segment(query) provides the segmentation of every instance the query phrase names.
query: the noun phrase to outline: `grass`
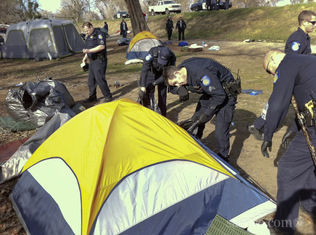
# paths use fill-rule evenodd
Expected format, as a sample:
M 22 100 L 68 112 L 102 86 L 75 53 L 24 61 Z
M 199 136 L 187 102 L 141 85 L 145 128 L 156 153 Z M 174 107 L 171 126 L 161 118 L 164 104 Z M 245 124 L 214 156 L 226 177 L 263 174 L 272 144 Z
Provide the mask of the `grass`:
M 316 11 L 316 3 L 307 3 L 305 4 L 298 4 L 279 7 L 267 7 L 245 8 L 214 11 L 186 12 L 179 14 L 172 14 L 174 25 L 179 17 L 182 16 L 187 24 L 186 37 L 192 39 L 219 40 L 230 40 L 237 41 L 244 40 L 249 38 L 257 40 L 264 40 L 272 42 L 285 42 L 291 32 L 295 31 L 298 26 L 297 17 L 302 10 L 311 10 Z M 166 37 L 165 27 L 166 15 L 148 16 L 148 25 L 151 31 L 158 37 Z M 109 26 L 110 35 L 119 30 L 120 19 L 113 20 L 107 19 Z M 92 23 L 97 27 L 103 27 L 104 20 L 100 21 L 93 21 Z M 316 43 L 316 38 L 311 33 L 312 39 L 312 43 Z M 131 28 L 130 19 L 126 19 L 130 28 Z M 173 38 L 177 37 L 176 33 L 174 33 Z

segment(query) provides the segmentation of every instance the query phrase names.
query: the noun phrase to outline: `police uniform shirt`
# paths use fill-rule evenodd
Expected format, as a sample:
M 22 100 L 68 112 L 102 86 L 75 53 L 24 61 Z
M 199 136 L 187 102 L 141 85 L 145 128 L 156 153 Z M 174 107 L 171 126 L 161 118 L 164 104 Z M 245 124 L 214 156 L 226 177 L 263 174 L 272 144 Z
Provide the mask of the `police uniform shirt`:
M 102 45 L 106 46 L 106 40 L 103 33 L 101 31 L 94 29 L 93 33 L 90 36 L 89 34 L 85 42 L 85 46 L 87 49 L 91 49 L 96 47 L 100 45 Z M 92 56 L 92 55 L 100 53 L 101 52 L 96 52 L 98 53 L 88 53 L 88 57 L 91 58 Z M 100 51 L 103 53 L 106 52 L 106 49 L 102 50 L 104 51 Z
M 223 82 L 230 82 L 235 81 L 231 73 L 227 68 L 215 61 L 207 58 L 191 58 L 186 60 L 177 67 L 185 67 L 187 71 L 187 89 L 193 92 L 204 94 L 209 96 L 209 107 L 217 107 L 221 105 L 225 101 L 227 97 L 226 93 L 222 85 Z M 206 114 L 211 116 L 214 109 L 209 109 L 209 114 L 206 110 Z
M 288 54 L 311 54 L 310 39 L 309 35 L 304 32 L 301 28 L 298 28 L 295 32 L 291 34 L 286 43 L 285 48 L 285 53 Z
M 162 66 L 158 64 L 157 60 L 159 55 L 160 49 L 164 47 L 161 46 L 157 46 L 159 47 L 154 47 L 150 49 L 144 60 L 141 72 L 140 83 L 139 85 L 142 87 L 146 87 L 155 80 L 159 79 L 160 76 L 162 76 Z M 175 65 L 176 59 L 176 57 L 174 53 L 170 50 L 169 51 L 170 55 L 168 64 L 165 66 L 174 65 Z
M 288 111 L 293 93 L 298 105 L 299 111 L 303 111 L 305 103 L 306 103 L 312 99 L 311 95 L 316 92 L 316 57 L 291 54 L 293 55 L 286 55 L 277 69 L 274 78 L 274 84 L 272 93 L 269 99 L 264 134 L 264 141 L 272 141 L 273 134 L 284 119 Z

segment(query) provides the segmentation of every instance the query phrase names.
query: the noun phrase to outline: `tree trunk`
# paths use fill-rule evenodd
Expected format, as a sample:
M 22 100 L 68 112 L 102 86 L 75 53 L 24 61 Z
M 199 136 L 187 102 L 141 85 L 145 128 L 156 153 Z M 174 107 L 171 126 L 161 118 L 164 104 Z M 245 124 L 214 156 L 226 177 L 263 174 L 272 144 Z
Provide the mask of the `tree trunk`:
M 130 15 L 132 30 L 133 30 L 133 34 L 134 36 L 138 33 L 144 31 L 150 31 L 148 27 L 140 5 L 139 0 L 125 0 L 128 10 L 128 14 Z

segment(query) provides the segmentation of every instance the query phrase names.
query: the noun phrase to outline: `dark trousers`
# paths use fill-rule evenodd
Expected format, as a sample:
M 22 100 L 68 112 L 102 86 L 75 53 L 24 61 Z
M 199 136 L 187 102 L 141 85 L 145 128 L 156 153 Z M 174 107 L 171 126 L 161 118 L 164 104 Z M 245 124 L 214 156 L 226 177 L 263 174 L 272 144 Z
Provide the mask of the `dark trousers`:
M 184 35 L 184 31 L 186 30 L 179 30 L 178 33 L 178 40 L 180 41 L 181 40 L 185 40 Z
M 107 65 L 107 60 L 103 60 L 99 59 L 91 60 L 90 58 L 89 71 L 88 81 L 89 91 L 89 97 L 96 97 L 96 89 L 97 85 L 99 86 L 101 91 L 105 98 L 109 98 L 113 97 L 108 86 L 105 76 Z
M 127 31 L 122 31 L 122 37 L 125 38 L 127 37 Z
M 228 99 L 219 107 L 219 108 L 217 112 L 214 114 L 216 115 L 215 134 L 219 151 L 218 151 L 223 157 L 227 157 L 229 154 L 230 143 L 229 136 L 229 130 L 231 123 L 233 119 L 234 111 L 235 111 L 236 99 L 232 97 Z M 202 95 L 196 108 L 195 114 L 193 115 L 199 115 L 199 112 L 203 112 L 205 108 L 203 103 L 207 103 L 210 96 L 206 96 Z M 204 129 L 205 125 L 206 124 L 202 125 L 198 128 L 198 134 L 200 134 L 201 135 Z M 206 104 L 207 107 L 210 104 Z M 205 101 L 204 97 L 206 97 Z
M 172 33 L 172 29 L 168 30 L 167 29 L 168 40 L 171 40 Z
M 161 115 L 166 116 L 167 104 L 166 106 L 167 100 L 167 87 L 163 84 L 159 84 L 158 87 L 158 105 Z M 143 100 L 143 105 L 146 107 L 148 107 L 153 110 L 156 111 L 154 105 L 156 104 L 152 102 L 154 102 L 155 98 L 154 99 L 155 87 L 151 85 L 150 86 L 146 88 L 146 92 L 145 96 Z
M 293 140 L 284 154 L 278 162 L 278 172 L 277 181 L 278 185 L 277 198 L 277 209 L 275 218 L 272 225 L 286 232 L 286 234 L 294 234 L 298 217 L 299 207 L 300 204 L 305 209 L 315 215 L 316 215 L 316 182 L 315 167 L 304 136 L 301 130 Z M 316 143 L 316 136 L 314 128 L 307 128 L 310 133 L 314 147 Z

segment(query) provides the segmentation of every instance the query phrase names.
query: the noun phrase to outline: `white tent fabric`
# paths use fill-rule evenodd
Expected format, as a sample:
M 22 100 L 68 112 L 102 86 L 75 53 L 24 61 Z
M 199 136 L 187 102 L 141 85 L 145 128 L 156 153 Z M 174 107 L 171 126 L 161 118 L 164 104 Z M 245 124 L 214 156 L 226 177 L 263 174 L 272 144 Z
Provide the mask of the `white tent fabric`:
M 3 58 L 13 58 L 46 59 L 52 59 L 67 56 L 81 51 L 84 46 L 84 41 L 80 36 L 72 22 L 68 20 L 42 19 L 22 22 L 10 26 L 7 31 L 5 44 L 2 47 L 2 54 Z

